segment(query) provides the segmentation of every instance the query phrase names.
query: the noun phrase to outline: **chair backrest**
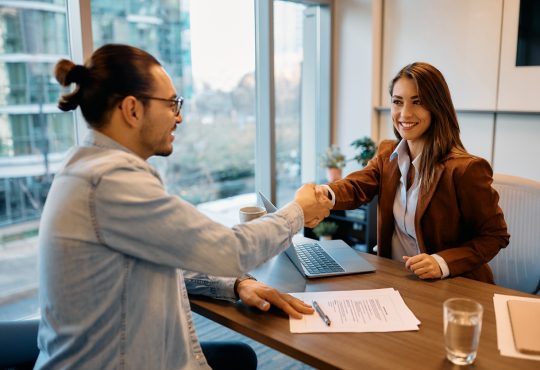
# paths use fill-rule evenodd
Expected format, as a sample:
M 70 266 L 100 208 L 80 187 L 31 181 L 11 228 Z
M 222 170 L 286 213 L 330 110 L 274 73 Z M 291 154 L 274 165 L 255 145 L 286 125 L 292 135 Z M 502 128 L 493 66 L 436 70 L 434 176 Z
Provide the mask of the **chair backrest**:
M 39 319 L 30 319 L 32 320 L 8 321 L 0 321 L 0 369 L 14 368 L 19 369 L 29 369 L 33 368 L 40 351 L 37 346 L 37 340 L 39 323 Z
M 496 284 L 506 287 L 530 293 L 534 293 L 540 281 L 540 182 L 514 176 L 499 174 L 495 174 L 493 186 L 498 192 L 500 197 L 499 204 L 503 211 L 510 236 L 510 242 L 508 246 L 500 251 L 497 256 L 489 264 L 493 270 Z

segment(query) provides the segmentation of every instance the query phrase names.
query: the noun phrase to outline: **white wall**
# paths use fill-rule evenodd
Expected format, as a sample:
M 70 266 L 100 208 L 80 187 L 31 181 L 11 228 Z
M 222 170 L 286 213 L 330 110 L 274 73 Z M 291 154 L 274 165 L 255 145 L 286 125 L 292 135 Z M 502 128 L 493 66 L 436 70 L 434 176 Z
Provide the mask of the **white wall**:
M 457 110 L 464 144 L 468 151 L 491 161 L 494 171 L 525 177 L 540 181 L 540 168 L 532 159 L 540 156 L 540 103 L 536 91 L 540 85 L 540 67 L 514 67 L 517 37 L 517 20 L 519 0 L 379 0 L 366 1 L 339 0 L 334 3 L 336 7 L 335 28 L 336 57 L 334 62 L 336 142 L 345 149 L 354 138 L 370 133 L 375 139 L 394 138 L 389 116 L 388 81 L 403 66 L 414 61 L 425 61 L 433 64 L 445 75 Z M 377 123 L 374 128 L 369 121 L 374 108 L 378 108 Z M 377 88 L 369 87 L 369 74 L 380 81 Z M 382 36 L 371 31 L 378 23 L 382 29 Z M 370 3 L 372 9 L 379 6 L 385 11 L 370 13 Z M 375 54 L 378 46 L 382 51 L 380 58 Z M 372 43 L 365 40 L 369 33 Z M 366 109 L 366 104 L 371 101 L 371 107 Z
M 495 142 L 494 168 L 496 172 L 533 179 L 540 182 L 540 164 L 537 162 L 540 155 L 540 115 L 514 114 L 500 114 L 497 118 Z
M 430 63 L 440 70 L 447 80 L 456 109 L 494 109 L 496 105 L 497 77 L 502 7 L 502 0 L 384 0 L 382 82 L 386 87 L 394 75 L 405 65 L 418 61 Z M 383 96 L 381 100 L 384 106 L 389 106 L 389 95 L 386 88 L 382 92 Z

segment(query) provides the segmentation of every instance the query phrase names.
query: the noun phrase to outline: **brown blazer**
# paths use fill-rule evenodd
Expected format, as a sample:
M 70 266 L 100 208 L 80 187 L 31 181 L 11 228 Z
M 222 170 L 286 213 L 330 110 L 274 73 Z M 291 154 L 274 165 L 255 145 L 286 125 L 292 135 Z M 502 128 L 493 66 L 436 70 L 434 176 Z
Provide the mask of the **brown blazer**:
M 492 187 L 492 170 L 488 162 L 483 159 L 467 154 L 452 153 L 436 167 L 433 186 L 427 191 L 421 186 L 415 217 L 415 225 L 418 244 L 421 253 L 431 254 L 436 253 L 442 257 L 448 265 L 451 276 L 462 276 L 493 284 L 493 274 L 487 263 L 503 248 L 508 245 L 510 236 L 507 232 L 507 226 L 501 209 L 498 205 L 499 195 Z M 336 196 L 335 210 L 353 209 L 370 201 L 374 196 L 378 194 L 378 216 L 377 231 L 378 255 L 391 258 L 391 242 L 394 229 L 393 204 L 400 178 L 397 158 L 391 161 L 390 156 L 399 142 L 387 140 L 381 143 L 377 154 L 364 169 L 350 174 L 344 179 L 329 184 Z

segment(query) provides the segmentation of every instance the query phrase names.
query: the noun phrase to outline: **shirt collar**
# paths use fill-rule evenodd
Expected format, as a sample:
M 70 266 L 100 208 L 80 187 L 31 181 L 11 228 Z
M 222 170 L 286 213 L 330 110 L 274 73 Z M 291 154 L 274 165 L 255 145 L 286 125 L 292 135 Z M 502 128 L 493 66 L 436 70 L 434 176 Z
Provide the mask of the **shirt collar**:
M 405 139 L 402 139 L 394 150 L 390 156 L 390 160 L 394 160 L 397 156 L 398 165 L 403 173 L 405 173 L 408 171 L 410 159 L 408 151 L 407 142 Z M 419 169 L 421 158 L 421 153 L 410 163 L 418 170 Z
M 408 158 L 407 145 L 407 144 L 406 140 L 402 139 L 394 150 L 390 156 L 390 160 L 394 160 L 397 156 L 399 162 L 399 157 L 404 158 L 404 157 Z
M 95 146 L 107 149 L 115 149 L 124 151 L 128 153 L 135 154 L 134 152 L 127 148 L 122 145 L 108 136 L 98 131 L 90 129 L 86 135 L 84 139 L 84 146 Z

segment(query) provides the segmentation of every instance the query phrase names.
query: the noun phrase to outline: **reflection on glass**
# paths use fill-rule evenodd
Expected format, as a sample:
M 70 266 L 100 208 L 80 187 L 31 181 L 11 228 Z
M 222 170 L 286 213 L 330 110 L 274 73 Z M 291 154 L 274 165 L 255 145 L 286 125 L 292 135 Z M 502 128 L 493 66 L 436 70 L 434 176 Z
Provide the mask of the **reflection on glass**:
M 39 219 L 52 179 L 66 152 L 74 143 L 74 114 L 62 112 L 55 107 L 61 89 L 53 77 L 53 65 L 62 57 L 69 57 L 67 33 L 66 5 L 64 0 L 42 2 L 34 1 L 6 2 L 0 6 L 0 320 L 9 320 L 37 314 L 37 236 Z
M 288 2 L 275 1 L 274 6 L 274 60 L 275 70 L 276 142 L 277 202 L 279 207 L 294 198 L 294 193 L 301 183 L 300 168 L 301 161 L 300 152 L 301 94 L 301 83 L 303 56 L 303 13 L 306 7 L 305 5 Z
M 183 124 L 177 128 L 174 153 L 166 159 L 153 158 L 150 162 L 158 168 L 170 193 L 179 195 L 189 202 L 197 204 L 246 193 L 254 192 L 255 94 L 254 65 L 254 17 L 253 0 L 232 0 L 216 2 L 212 0 L 174 1 L 161 0 L 154 2 L 98 0 L 91 2 L 93 19 L 94 44 L 96 48 L 109 42 L 126 43 L 145 49 L 157 57 L 171 76 L 179 95 L 184 96 Z

